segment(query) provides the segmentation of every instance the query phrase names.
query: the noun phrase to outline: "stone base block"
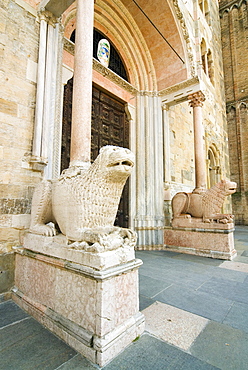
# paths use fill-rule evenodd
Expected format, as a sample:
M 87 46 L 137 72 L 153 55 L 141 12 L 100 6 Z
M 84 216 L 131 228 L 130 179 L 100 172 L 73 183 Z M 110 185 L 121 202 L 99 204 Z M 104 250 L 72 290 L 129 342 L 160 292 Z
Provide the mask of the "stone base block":
M 13 291 L 13 299 L 24 309 L 73 348 L 94 363 L 102 367 L 120 352 L 144 331 L 144 316 L 139 312 L 138 289 L 138 269 L 142 261 L 133 258 L 130 250 L 117 252 L 118 258 L 113 258 L 112 251 L 94 254 L 80 250 L 73 250 L 61 245 L 54 249 L 51 248 L 52 238 L 47 238 L 36 235 L 29 236 L 24 248 L 17 249 L 15 284 Z M 34 243 L 32 249 L 30 245 L 33 238 Z M 120 263 L 120 255 L 125 263 Z M 90 267 L 91 258 L 93 262 Z
M 167 250 L 213 258 L 231 260 L 236 257 L 237 253 L 234 247 L 234 239 L 233 234 L 234 228 L 234 224 L 208 224 L 201 222 L 191 223 L 193 222 L 183 219 L 181 223 L 179 221 L 171 227 L 166 228 L 164 232 L 164 242 Z

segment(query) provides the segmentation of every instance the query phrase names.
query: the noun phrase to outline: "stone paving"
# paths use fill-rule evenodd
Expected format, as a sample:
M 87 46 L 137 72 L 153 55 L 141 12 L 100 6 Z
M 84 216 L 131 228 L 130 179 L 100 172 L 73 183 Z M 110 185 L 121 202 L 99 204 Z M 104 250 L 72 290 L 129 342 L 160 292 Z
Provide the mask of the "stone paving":
M 146 330 L 144 334 L 117 357 L 104 367 L 105 370 L 148 370 L 173 369 L 177 370 L 208 369 L 240 370 L 248 368 L 248 227 L 237 226 L 235 233 L 235 246 L 239 255 L 232 261 L 225 261 L 163 251 L 136 251 L 137 257 L 142 259 L 144 263 L 140 270 L 140 307 L 146 318 Z M 68 370 L 75 369 L 94 369 L 98 367 L 92 364 L 48 331 L 40 324 L 20 309 L 12 300 L 0 303 L 0 369 L 5 370 L 49 369 L 53 370 L 58 369 Z

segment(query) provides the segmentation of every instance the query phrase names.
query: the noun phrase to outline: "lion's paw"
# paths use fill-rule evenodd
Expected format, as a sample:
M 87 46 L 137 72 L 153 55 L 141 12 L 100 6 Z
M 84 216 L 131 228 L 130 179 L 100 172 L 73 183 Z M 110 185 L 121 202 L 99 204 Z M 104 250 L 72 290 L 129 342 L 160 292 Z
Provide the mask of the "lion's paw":
M 50 223 L 45 225 L 43 224 L 37 224 L 31 227 L 30 228 L 30 232 L 35 234 L 42 235 L 46 236 L 51 237 L 56 235 L 56 231 L 55 227 L 53 223 Z

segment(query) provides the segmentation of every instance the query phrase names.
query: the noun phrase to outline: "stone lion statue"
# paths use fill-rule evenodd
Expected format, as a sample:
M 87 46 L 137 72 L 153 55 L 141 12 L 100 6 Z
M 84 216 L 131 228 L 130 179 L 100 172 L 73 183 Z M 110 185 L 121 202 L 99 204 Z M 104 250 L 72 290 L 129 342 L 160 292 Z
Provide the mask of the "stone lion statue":
M 135 244 L 136 240 L 136 234 L 131 230 L 114 226 L 115 219 L 122 191 L 126 181 L 129 176 L 134 165 L 134 155 L 129 149 L 113 146 L 106 146 L 101 149 L 99 154 L 95 161 L 87 170 L 83 170 L 78 167 L 71 168 L 64 170 L 58 179 L 42 181 L 35 190 L 32 202 L 30 232 L 33 233 L 48 236 L 54 236 L 56 233 L 56 229 L 66 236 L 69 241 L 79 242 L 86 241 L 89 249 L 93 243 L 100 243 L 107 245 L 108 249 L 115 248 L 121 244 L 125 238 Z
M 233 216 L 229 214 L 220 214 L 220 211 L 226 197 L 227 196 L 233 194 L 236 190 L 237 184 L 226 179 L 216 184 L 211 188 L 200 193 L 195 192 L 189 193 L 182 192 L 178 193 L 173 197 L 172 202 L 173 219 L 181 217 L 186 218 L 194 217 L 195 218 L 201 218 L 203 222 L 209 223 L 214 221 L 222 223 L 229 223 L 233 222 Z

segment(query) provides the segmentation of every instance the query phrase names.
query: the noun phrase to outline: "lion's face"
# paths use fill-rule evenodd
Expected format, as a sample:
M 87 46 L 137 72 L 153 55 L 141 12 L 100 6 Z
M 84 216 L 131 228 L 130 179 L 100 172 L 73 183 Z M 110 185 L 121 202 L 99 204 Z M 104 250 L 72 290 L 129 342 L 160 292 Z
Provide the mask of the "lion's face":
M 224 187 L 224 190 L 226 195 L 230 195 L 236 192 L 237 186 L 236 182 L 232 182 L 229 180 L 226 179 L 221 181 Z
M 101 162 L 104 163 L 106 171 L 107 170 L 109 176 L 115 180 L 120 179 L 126 179 L 131 173 L 132 169 L 134 165 L 135 159 L 134 155 L 129 149 L 115 146 L 106 146 L 101 148 L 100 152 L 101 158 Z

